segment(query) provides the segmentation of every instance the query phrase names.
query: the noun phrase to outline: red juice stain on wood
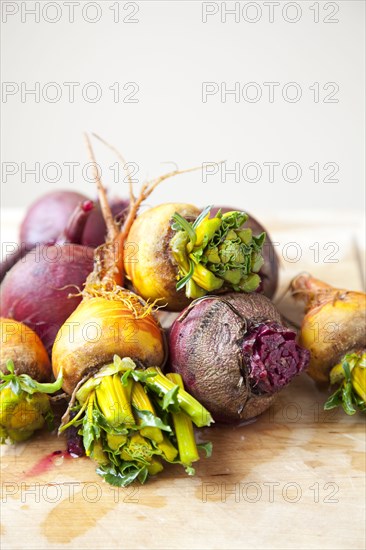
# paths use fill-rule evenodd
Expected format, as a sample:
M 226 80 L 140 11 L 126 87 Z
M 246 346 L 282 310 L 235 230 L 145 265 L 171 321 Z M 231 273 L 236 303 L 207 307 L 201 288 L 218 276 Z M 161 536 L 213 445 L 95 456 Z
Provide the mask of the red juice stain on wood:
M 33 477 L 38 476 L 47 472 L 54 467 L 58 465 L 59 462 L 63 462 L 63 460 L 68 459 L 75 458 L 67 451 L 57 450 L 43 457 L 33 466 L 25 472 L 25 477 Z

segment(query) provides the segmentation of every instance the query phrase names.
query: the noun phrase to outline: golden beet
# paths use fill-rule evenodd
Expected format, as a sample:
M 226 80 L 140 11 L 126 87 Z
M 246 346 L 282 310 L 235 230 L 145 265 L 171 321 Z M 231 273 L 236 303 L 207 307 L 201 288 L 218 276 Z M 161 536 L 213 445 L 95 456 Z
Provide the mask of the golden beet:
M 103 297 L 97 297 L 82 301 L 57 334 L 52 353 L 53 372 L 56 378 L 61 368 L 63 373 L 63 388 L 67 393 L 71 394 L 77 384 L 87 372 L 111 362 L 116 354 L 122 357 L 130 357 L 148 366 L 153 365 L 162 365 L 164 358 L 164 347 L 161 329 L 148 308 L 144 308 L 133 294 L 125 291 L 120 293 L 121 299 L 117 295 L 110 299 Z
M 335 288 L 309 275 L 299 275 L 292 283 L 292 290 L 293 296 L 305 302 L 306 306 L 306 313 L 302 322 L 300 337 L 300 344 L 307 348 L 311 354 L 310 364 L 307 372 L 314 380 L 320 383 L 329 383 L 329 372 L 345 355 L 366 347 L 366 297 L 365 293 Z
M 34 331 L 22 323 L 8 318 L 0 318 L 0 371 L 7 373 L 6 362 L 12 360 L 14 364 L 16 375 L 27 374 L 36 380 L 41 382 L 49 380 L 51 375 L 51 366 L 49 358 L 45 348 L 40 339 Z
M 145 299 L 162 299 L 162 303 L 167 303 L 170 310 L 179 311 L 188 305 L 190 301 L 186 296 L 184 291 L 176 291 L 178 270 L 170 250 L 169 245 L 174 233 L 171 227 L 171 218 L 176 211 L 183 217 L 191 217 L 196 218 L 200 212 L 195 206 L 189 204 L 169 203 L 152 208 L 137 217 L 130 230 L 125 248 L 125 270 L 129 279 L 133 282 L 134 289 Z
M 61 328 L 56 337 L 52 352 L 53 372 L 63 376 L 63 389 L 72 396 L 59 431 L 65 430 L 71 426 L 77 426 L 78 432 L 82 436 L 85 453 L 99 464 L 97 472 L 108 482 L 120 487 L 126 486 L 136 480 L 144 483 L 149 475 L 159 472 L 162 468 L 160 461 L 152 458 L 154 454 L 162 455 L 162 451 L 150 442 L 148 437 L 154 434 L 155 439 L 165 439 L 158 430 L 163 430 L 173 434 L 173 430 L 152 413 L 153 405 L 147 410 L 140 410 L 132 396 L 134 385 L 137 381 L 143 386 L 142 391 L 147 389 L 148 378 L 159 374 L 156 368 L 164 363 L 165 349 L 162 330 L 152 312 L 155 300 L 147 303 L 136 294 L 124 288 L 124 262 L 133 261 L 135 248 L 143 249 L 143 245 L 137 231 L 133 234 L 131 246 L 126 241 L 139 207 L 161 181 L 180 172 L 175 171 L 150 182 L 145 182 L 138 197 L 134 196 L 130 177 L 130 207 L 122 228 L 113 220 L 104 188 L 97 170 L 95 170 L 100 202 L 107 229 L 106 243 L 95 251 L 94 271 L 88 276 L 82 292 L 83 300 Z M 177 393 L 173 384 L 173 391 L 167 395 L 161 389 L 157 398 L 159 407 L 165 409 Z M 94 165 L 95 159 L 89 138 L 86 142 Z M 156 298 L 164 298 L 158 288 Z M 164 260 L 158 269 L 166 269 Z M 136 431 L 144 430 L 145 437 Z M 151 225 L 151 231 L 160 229 Z M 188 210 L 182 214 L 190 215 Z M 74 413 L 70 419 L 70 410 Z

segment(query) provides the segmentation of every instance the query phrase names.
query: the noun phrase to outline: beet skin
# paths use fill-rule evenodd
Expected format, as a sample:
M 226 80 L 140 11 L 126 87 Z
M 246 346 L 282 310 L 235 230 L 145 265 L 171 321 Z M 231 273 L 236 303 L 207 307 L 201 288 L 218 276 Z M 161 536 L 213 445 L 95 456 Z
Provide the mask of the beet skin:
M 15 264 L 5 277 L 0 287 L 0 316 L 8 317 L 24 323 L 35 331 L 41 339 L 47 350 L 50 354 L 54 340 L 59 329 L 81 301 L 81 296 L 69 297 L 70 293 L 74 295 L 83 289 L 83 285 L 87 277 L 93 268 L 94 249 L 74 244 L 64 244 L 62 245 L 38 246 Z
M 233 293 L 221 296 L 208 297 L 197 301 L 183 311 L 171 328 L 170 339 L 171 369 L 182 376 L 186 389 L 208 409 L 217 421 L 230 423 L 248 419 L 262 413 L 272 404 L 278 391 L 288 384 L 293 377 L 307 366 L 310 354 L 295 343 L 295 333 L 282 325 L 280 314 L 272 303 L 264 296 L 256 293 L 248 294 Z

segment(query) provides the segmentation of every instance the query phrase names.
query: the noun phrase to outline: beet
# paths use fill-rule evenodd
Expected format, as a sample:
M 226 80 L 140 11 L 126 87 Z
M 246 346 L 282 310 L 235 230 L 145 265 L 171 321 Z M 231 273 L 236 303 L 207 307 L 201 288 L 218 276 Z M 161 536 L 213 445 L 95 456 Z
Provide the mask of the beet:
M 54 244 L 64 230 L 68 222 L 76 207 L 82 202 L 89 200 L 86 196 L 77 192 L 65 190 L 58 190 L 44 195 L 34 202 L 28 210 L 22 223 L 20 230 L 20 241 L 28 250 L 39 244 Z M 106 231 L 106 227 L 99 204 L 97 204 L 86 223 L 81 244 L 95 248 L 105 242 Z M 113 215 L 116 219 L 122 223 L 130 202 L 126 199 L 115 198 L 110 200 L 110 205 Z
M 85 456 L 85 450 L 83 444 L 83 439 L 79 432 L 79 427 L 73 425 L 66 429 L 67 447 L 67 451 L 73 458 Z M 77 412 L 72 410 L 70 413 L 70 421 L 76 416 Z
M 305 365 L 304 358 L 308 356 L 308 353 L 297 345 L 295 332 L 275 322 L 267 322 L 252 325 L 245 336 L 242 346 L 244 361 L 248 368 L 249 375 L 249 379 L 253 392 L 273 394 L 278 391 L 288 384 L 291 380 Z
M 106 232 L 107 232 L 105 223 L 99 203 L 98 203 L 89 217 L 84 229 L 82 240 L 82 244 L 90 247 L 95 248 L 101 245 L 105 242 Z M 125 199 L 114 198 L 109 201 L 110 206 L 113 216 L 119 224 L 123 223 L 129 207 L 129 201 Z
M 236 294 L 208 297 L 197 300 L 184 310 L 172 326 L 170 333 L 170 357 L 172 370 L 182 375 L 186 389 L 208 409 L 217 421 L 231 423 L 251 418 L 263 412 L 272 404 L 278 392 L 289 383 L 292 378 L 307 366 L 309 359 L 309 353 L 295 343 L 295 333 L 283 326 L 280 315 L 271 301 L 261 294 Z
M 73 215 L 81 203 L 92 203 L 86 196 L 77 192 L 61 190 L 45 194 L 32 204 L 26 213 L 20 229 L 20 243 L 15 251 L 9 254 L 0 264 L 0 283 L 4 278 L 7 272 L 29 251 L 39 244 L 52 244 L 66 240 L 94 248 L 98 247 L 105 242 L 106 227 L 99 203 L 96 204 L 88 219 L 82 229 L 82 233 L 77 240 L 70 238 L 67 234 L 67 228 Z M 111 211 L 118 223 L 123 224 L 129 205 L 129 200 L 115 198 L 110 200 Z M 59 237 L 66 232 L 65 239 Z
M 15 250 L 5 256 L 5 257 L 0 263 L 0 282 L 3 280 L 6 274 L 29 250 L 24 246 L 15 245 L 18 247 Z
M 261 283 L 258 291 L 263 292 L 263 294 L 269 298 L 273 297 L 277 289 L 278 283 L 279 262 L 274 247 L 267 230 L 249 213 L 249 218 L 246 223 L 246 227 L 251 228 L 254 234 L 257 235 L 263 232 L 266 232 L 266 240 L 262 249 L 262 254 L 264 261 L 264 263 L 259 272 L 261 279 Z M 211 210 L 211 214 L 214 215 L 221 209 L 223 213 L 239 209 L 235 207 L 216 207 Z
M 48 193 L 42 196 L 33 203 L 27 211 L 20 229 L 20 242 L 24 244 L 27 248 L 32 248 L 38 244 L 55 243 L 59 236 L 64 230 L 72 214 L 77 206 L 82 202 L 88 200 L 86 196 L 77 192 L 64 190 L 59 190 Z
M 81 296 L 68 298 L 69 294 L 77 294 L 83 287 L 84 282 L 93 268 L 94 249 L 78 245 L 66 243 L 62 245 L 44 245 L 38 246 L 21 259 L 6 275 L 0 287 L 0 316 L 11 318 L 24 323 L 36 332 L 50 353 L 56 335 L 59 329 L 81 301 Z

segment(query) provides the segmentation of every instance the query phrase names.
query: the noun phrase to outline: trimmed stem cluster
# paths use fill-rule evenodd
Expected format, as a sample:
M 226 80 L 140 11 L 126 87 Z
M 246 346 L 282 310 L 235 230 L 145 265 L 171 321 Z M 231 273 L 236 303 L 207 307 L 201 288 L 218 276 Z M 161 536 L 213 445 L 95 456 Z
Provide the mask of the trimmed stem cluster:
M 324 406 L 324 410 L 329 410 L 341 405 L 343 409 L 348 415 L 354 415 L 357 411 L 366 412 L 366 351 L 363 350 L 358 352 L 350 354 L 346 354 L 338 364 L 333 367 L 330 373 L 330 384 L 338 386 L 337 390 L 330 396 Z
M 61 375 L 54 383 L 40 383 L 32 379 L 29 375 L 25 374 L 16 375 L 14 372 L 14 366 L 13 361 L 8 361 L 7 366 L 8 374 L 1 374 L 0 393 L 0 442 L 4 443 L 8 441 L 15 442 L 25 441 L 31 437 L 36 430 L 41 429 L 45 424 L 49 429 L 53 429 L 53 415 L 48 395 L 57 391 L 61 388 L 62 382 Z
M 193 432 L 193 423 L 198 427 L 207 426 L 212 422 L 211 415 L 203 406 L 184 390 L 182 379 L 179 375 L 163 375 L 159 368 L 151 367 L 145 370 L 138 369 L 132 359 L 115 356 L 113 364 L 103 367 L 91 378 L 80 387 L 76 393 L 76 414 L 69 422 L 61 427 L 61 431 L 75 425 L 82 436 L 86 455 L 94 459 L 98 464 L 97 472 L 108 482 L 117 486 L 126 486 L 136 480 L 144 483 L 149 476 L 159 473 L 163 468 L 163 461 L 182 464 L 190 475 L 194 474 L 192 463 L 199 459 L 198 451 Z
M 261 280 L 258 273 L 264 262 L 261 252 L 265 238 L 265 233 L 253 237 L 252 229 L 243 227 L 248 218 L 247 213 L 235 211 L 223 214 L 219 211 L 214 217 L 210 218 L 211 207 L 207 207 L 192 224 L 177 213 L 174 214 L 172 227 L 176 232 L 171 241 L 170 245 L 173 257 L 178 267 L 178 276 L 177 291 L 185 288 L 186 296 L 193 299 L 199 298 L 210 292 L 221 290 L 234 290 L 240 292 L 253 292 L 259 287 Z

